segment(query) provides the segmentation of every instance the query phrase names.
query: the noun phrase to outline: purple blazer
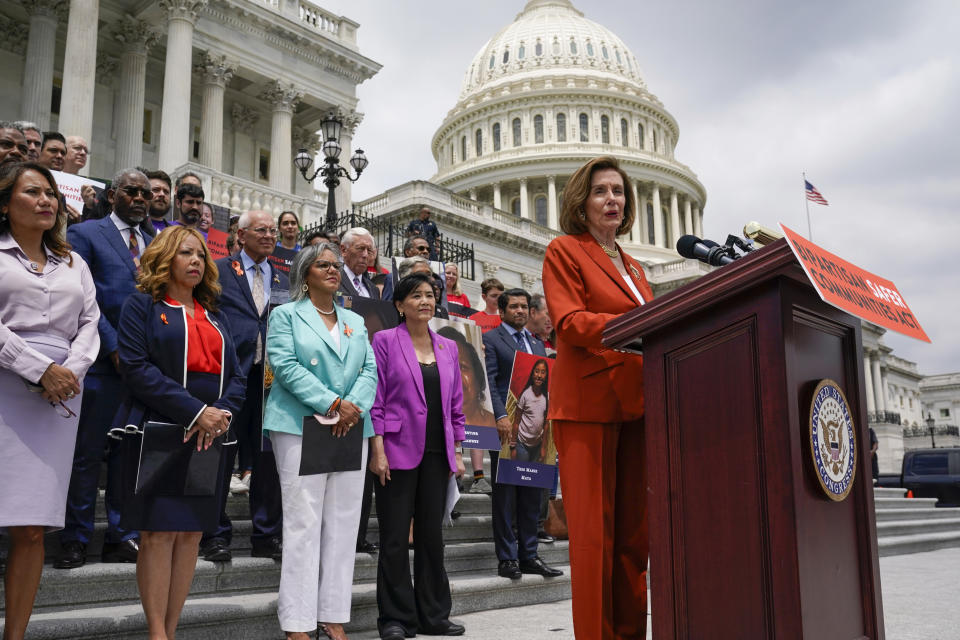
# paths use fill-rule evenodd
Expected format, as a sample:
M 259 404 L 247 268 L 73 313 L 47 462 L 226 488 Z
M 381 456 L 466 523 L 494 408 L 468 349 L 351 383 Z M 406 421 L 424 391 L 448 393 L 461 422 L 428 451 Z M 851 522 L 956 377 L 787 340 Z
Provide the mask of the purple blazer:
M 403 470 L 415 468 L 422 460 L 425 444 L 427 409 L 422 376 L 410 334 L 404 323 L 395 328 L 376 332 L 372 344 L 377 364 L 378 378 L 376 397 L 370 414 L 375 434 L 383 436 L 385 452 L 390 468 Z M 452 472 L 456 471 L 454 444 L 463 440 L 465 419 L 462 409 L 462 382 L 456 343 L 435 333 L 431 329 L 430 333 L 439 370 L 443 413 L 443 421 L 448 462 Z

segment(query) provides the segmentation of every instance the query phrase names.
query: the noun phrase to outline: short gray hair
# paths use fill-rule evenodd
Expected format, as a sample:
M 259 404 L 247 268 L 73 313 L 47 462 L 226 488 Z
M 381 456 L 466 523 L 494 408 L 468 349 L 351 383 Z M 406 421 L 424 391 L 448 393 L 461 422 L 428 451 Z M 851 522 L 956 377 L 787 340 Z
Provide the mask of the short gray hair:
M 111 188 L 115 188 L 115 185 L 119 183 L 124 177 L 130 174 L 140 174 L 149 184 L 149 179 L 144 172 L 136 167 L 130 167 L 121 170 L 115 174 L 111 182 Z
M 341 245 L 350 246 L 357 237 L 369 237 L 375 248 L 376 248 L 376 243 L 371 233 L 366 229 L 362 227 L 353 227 L 344 233 L 341 239 Z
M 0 121 L 0 129 L 14 129 L 20 131 L 22 134 L 23 132 L 22 126 L 17 122 L 4 121 Z
M 14 127 L 19 128 L 23 133 L 27 130 L 33 130 L 42 133 L 38 125 L 33 122 L 27 121 L 18 121 L 13 123 Z
M 398 280 L 403 278 L 410 274 L 414 266 L 418 264 L 426 264 L 429 270 L 430 264 L 428 260 L 421 256 L 411 256 L 400 261 L 397 268 L 398 274 Z
M 245 229 L 249 227 L 251 223 L 250 217 L 255 214 L 264 214 L 273 221 L 272 215 L 268 212 L 260 210 L 250 210 L 241 214 L 238 220 L 238 229 Z
M 533 293 L 531 297 L 529 305 L 530 310 L 543 311 L 546 309 L 546 303 L 544 295 L 539 293 Z
M 342 257 L 338 246 L 333 243 L 325 242 L 303 247 L 296 255 L 289 273 L 290 293 L 291 301 L 298 301 L 307 297 L 308 293 L 304 289 L 309 268 L 324 251 L 330 251 L 335 254 L 337 262 L 342 262 Z

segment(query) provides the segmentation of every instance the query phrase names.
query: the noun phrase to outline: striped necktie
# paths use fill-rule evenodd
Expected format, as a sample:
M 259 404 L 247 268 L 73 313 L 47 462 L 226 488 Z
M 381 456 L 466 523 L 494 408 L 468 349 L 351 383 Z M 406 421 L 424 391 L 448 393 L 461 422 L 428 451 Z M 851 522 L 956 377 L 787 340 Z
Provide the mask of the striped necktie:
M 140 254 L 138 237 L 134 228 L 132 227 L 128 227 L 129 237 L 128 247 L 134 263 L 139 273 L 140 270 Z

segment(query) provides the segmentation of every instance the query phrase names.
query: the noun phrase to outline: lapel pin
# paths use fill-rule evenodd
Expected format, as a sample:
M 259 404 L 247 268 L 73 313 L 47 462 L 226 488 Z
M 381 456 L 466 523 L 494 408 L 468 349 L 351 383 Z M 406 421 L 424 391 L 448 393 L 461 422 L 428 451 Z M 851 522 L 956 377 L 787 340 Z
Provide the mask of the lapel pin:
M 348 338 L 351 337 L 353 332 L 354 332 L 352 328 L 350 328 L 346 323 L 344 324 L 345 330 L 344 328 L 344 333 Z
M 169 324 L 165 313 L 161 313 L 160 318 L 162 323 L 166 325 L 168 325 Z
M 235 260 L 231 263 L 235 273 L 239 276 L 243 276 L 244 272 L 242 267 L 239 261 Z

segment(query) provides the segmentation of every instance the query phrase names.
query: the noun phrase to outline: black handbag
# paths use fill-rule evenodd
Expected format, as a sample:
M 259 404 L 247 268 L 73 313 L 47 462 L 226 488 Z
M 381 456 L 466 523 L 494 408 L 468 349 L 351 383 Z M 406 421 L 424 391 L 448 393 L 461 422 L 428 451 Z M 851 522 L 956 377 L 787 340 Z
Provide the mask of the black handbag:
M 150 496 L 213 496 L 216 492 L 224 437 L 215 439 L 209 448 L 198 451 L 195 438 L 182 442 L 186 431 L 182 425 L 152 421 L 148 421 L 143 424 L 135 494 Z

